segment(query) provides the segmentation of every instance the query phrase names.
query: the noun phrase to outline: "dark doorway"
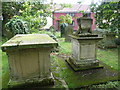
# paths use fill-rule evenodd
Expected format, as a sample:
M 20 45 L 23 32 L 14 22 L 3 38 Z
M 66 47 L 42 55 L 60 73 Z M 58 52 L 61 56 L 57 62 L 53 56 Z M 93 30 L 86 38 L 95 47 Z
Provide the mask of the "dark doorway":
M 57 26 L 56 24 L 57 29 L 56 27 L 57 31 L 60 31 L 60 20 L 57 20 L 57 24 L 56 22 Z

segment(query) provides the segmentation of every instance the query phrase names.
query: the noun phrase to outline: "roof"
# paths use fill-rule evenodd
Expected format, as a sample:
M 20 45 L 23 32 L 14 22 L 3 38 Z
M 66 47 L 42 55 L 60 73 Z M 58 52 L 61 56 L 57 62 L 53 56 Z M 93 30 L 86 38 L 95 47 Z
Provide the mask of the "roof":
M 68 12 L 80 12 L 78 11 L 90 12 L 90 6 L 88 5 L 82 5 L 76 4 L 72 4 L 72 6 L 68 8 L 64 8 L 60 10 L 55 11 L 55 13 Z M 54 7 L 59 8 L 60 8 L 60 5 L 57 5 Z

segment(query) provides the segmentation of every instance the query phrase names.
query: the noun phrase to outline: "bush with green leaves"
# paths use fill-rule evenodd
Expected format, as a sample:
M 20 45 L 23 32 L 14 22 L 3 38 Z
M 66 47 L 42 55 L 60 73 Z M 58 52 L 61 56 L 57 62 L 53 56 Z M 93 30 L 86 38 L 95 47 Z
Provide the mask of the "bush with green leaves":
M 62 15 L 59 17 L 61 21 L 61 23 L 66 23 L 71 24 L 72 22 L 72 16 L 71 16 L 67 14 L 68 15 Z
M 17 18 L 22 19 L 22 20 L 27 22 L 29 26 L 31 34 L 32 32 L 36 32 L 36 34 L 39 30 L 39 29 L 46 25 L 47 22 L 46 17 L 48 17 L 52 15 L 52 11 L 50 9 L 50 5 L 48 4 L 43 4 L 41 0 L 37 1 L 32 1 L 34 2 L 28 1 L 12 2 L 8 2 L 2 3 L 3 15 L 3 27 L 4 29 L 4 25 L 12 18 Z M 2 30 L 4 31 L 3 34 L 6 32 L 6 29 Z
M 110 32 L 117 33 L 119 32 L 120 33 L 119 27 L 120 27 L 120 22 L 119 18 L 120 20 L 119 12 L 120 2 L 102 2 L 100 5 L 96 4 L 92 4 L 91 7 L 91 11 L 96 13 L 95 19 L 96 17 L 97 26 L 101 29 L 107 29 L 108 31 L 108 32 L 112 33 Z
M 12 35 L 13 36 L 17 34 L 27 34 L 31 31 L 29 31 L 28 23 L 27 22 L 22 20 L 23 19 L 13 18 L 11 19 L 10 20 L 8 23 L 7 22 L 5 26 L 7 31 L 11 33 Z
M 37 33 L 39 30 L 41 28 L 47 24 L 47 22 L 46 17 L 51 15 L 51 11 L 47 11 L 47 9 L 49 6 L 44 5 L 39 2 L 25 2 L 23 5 L 24 10 L 23 8 L 23 10 L 19 10 L 20 15 L 13 16 L 16 17 L 28 22 L 30 29 L 31 33 L 35 33 L 33 32 Z

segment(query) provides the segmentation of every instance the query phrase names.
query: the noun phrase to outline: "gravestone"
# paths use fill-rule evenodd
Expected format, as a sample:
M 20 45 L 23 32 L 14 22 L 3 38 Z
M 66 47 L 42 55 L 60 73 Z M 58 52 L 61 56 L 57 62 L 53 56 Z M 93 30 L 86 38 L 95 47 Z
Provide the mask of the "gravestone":
M 97 34 L 98 34 L 98 35 L 103 37 L 103 41 L 102 39 L 98 44 L 98 47 L 100 48 L 104 48 L 102 49 L 107 48 L 117 48 L 117 45 L 115 43 L 116 36 L 115 38 L 116 34 L 117 33 L 108 32 L 104 30 L 106 29 L 98 29 L 92 32 Z
M 97 60 L 97 42 L 101 40 L 102 38 L 103 37 L 98 37 L 98 35 L 92 34 L 91 27 L 92 23 L 92 19 L 90 18 L 84 17 L 80 17 L 82 18 L 78 18 L 77 20 L 79 27 L 78 31 L 74 34 L 69 36 L 72 38 L 72 57 L 70 57 L 67 61 L 75 71 L 80 70 L 95 68 L 101 68 L 101 66 L 99 64 L 99 60 Z
M 72 35 L 73 33 L 73 27 L 70 25 L 66 27 L 65 30 L 65 42 L 71 42 L 71 39 L 69 35 Z
M 66 23 L 62 23 L 60 26 L 61 33 L 61 37 L 65 37 L 65 27 L 69 25 Z
M 57 42 L 50 37 L 49 35 L 45 34 L 19 34 L 15 36 L 2 45 L 2 50 L 6 52 L 8 56 L 9 67 L 10 71 L 10 80 L 8 84 L 11 87 L 13 87 L 19 84 L 19 85 L 23 85 L 27 83 L 34 83 L 32 84 L 33 86 L 36 82 L 39 85 L 41 85 L 41 82 L 46 85 L 53 84 L 53 79 L 52 75 L 50 71 L 50 54 L 53 47 L 57 45 Z M 47 83 L 45 83 L 46 81 L 47 79 Z
M 117 46 L 115 43 L 116 36 L 115 38 L 116 34 L 114 33 L 106 33 L 106 35 L 105 33 L 103 37 L 105 38 L 100 42 L 98 43 L 100 48 L 116 48 Z

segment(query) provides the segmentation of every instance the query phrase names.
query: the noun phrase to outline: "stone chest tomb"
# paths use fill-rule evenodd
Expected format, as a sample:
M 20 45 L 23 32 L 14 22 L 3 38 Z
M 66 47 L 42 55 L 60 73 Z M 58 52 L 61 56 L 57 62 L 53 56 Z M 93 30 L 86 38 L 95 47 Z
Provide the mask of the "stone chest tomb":
M 46 80 L 44 79 L 51 80 L 52 78 L 50 70 L 50 54 L 53 47 L 57 45 L 57 42 L 47 35 L 45 34 L 19 34 L 15 36 L 2 45 L 2 50 L 6 52 L 8 56 L 9 65 L 10 69 L 10 80 L 9 85 L 12 85 L 15 81 L 16 83 L 33 82 L 35 81 L 40 82 Z
M 98 37 L 98 35 L 92 34 L 91 27 L 92 23 L 92 19 L 87 17 L 80 17 L 82 18 L 78 18 L 77 20 L 79 27 L 78 31 L 75 34 L 71 35 L 70 36 L 72 40 L 72 55 L 67 61 L 70 65 L 75 71 L 80 70 L 95 68 L 99 68 L 100 67 L 99 62 L 99 60 L 97 60 L 97 42 L 101 40 L 102 38 L 103 37 Z

